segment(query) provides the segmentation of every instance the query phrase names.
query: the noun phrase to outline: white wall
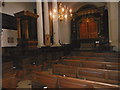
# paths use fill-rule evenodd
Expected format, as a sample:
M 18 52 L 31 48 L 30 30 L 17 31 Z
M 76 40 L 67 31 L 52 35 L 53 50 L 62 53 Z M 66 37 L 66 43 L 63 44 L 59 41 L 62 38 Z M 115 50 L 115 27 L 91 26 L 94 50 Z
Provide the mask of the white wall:
M 3 30 L 1 34 L 1 47 L 12 47 L 17 45 L 17 31 L 15 30 L 1 29 Z M 9 37 L 13 37 L 13 41 L 15 42 L 12 43 L 8 43 L 8 39 Z
M 5 2 L 5 6 L 3 7 L 2 8 L 2 12 L 10 15 L 15 15 L 13 14 L 23 10 L 28 10 L 34 12 L 33 10 L 35 9 L 35 3 L 33 2 Z

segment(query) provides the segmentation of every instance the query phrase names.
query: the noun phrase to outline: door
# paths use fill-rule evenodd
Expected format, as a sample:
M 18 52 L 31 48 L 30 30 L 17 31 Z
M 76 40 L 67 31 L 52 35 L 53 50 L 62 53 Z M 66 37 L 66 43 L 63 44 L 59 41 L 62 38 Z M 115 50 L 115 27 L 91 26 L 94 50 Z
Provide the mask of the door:
M 97 23 L 98 22 L 95 22 L 94 18 L 86 18 L 82 19 L 82 22 L 80 24 L 79 30 L 80 32 L 80 39 L 94 39 L 98 38 L 98 31 L 97 26 L 98 28 Z

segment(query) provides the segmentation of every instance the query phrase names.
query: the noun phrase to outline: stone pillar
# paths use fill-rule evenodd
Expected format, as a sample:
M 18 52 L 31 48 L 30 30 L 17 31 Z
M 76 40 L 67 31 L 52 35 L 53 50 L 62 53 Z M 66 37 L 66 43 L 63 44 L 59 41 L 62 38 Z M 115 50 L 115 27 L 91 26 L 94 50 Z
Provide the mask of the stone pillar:
M 54 13 L 56 13 L 54 17 L 53 18 L 53 43 L 54 41 L 53 46 L 60 46 L 59 41 L 59 26 L 58 22 L 59 24 L 58 19 L 58 11 L 57 0 L 53 0 L 52 7 L 54 11 L 55 8 L 56 12 Z
M 44 46 L 44 42 L 43 29 L 43 21 L 42 8 L 42 4 L 41 0 L 37 0 L 36 4 L 37 14 L 38 15 L 39 15 L 38 19 L 37 20 L 37 31 L 38 43 L 38 47 L 40 47 Z
M 118 2 L 109 2 L 108 5 L 108 10 L 109 24 L 109 38 L 111 46 L 113 46 L 113 50 L 115 51 L 119 51 L 120 49 L 118 46 L 119 46 L 119 42 L 120 44 L 118 37 L 119 39 L 118 32 L 119 32 L 118 27 L 118 21 L 119 23 L 118 14 Z
M 45 45 L 50 46 L 51 42 L 50 44 L 50 31 L 49 20 L 49 16 L 48 5 L 48 1 L 46 0 L 44 0 L 44 22 L 45 36 Z

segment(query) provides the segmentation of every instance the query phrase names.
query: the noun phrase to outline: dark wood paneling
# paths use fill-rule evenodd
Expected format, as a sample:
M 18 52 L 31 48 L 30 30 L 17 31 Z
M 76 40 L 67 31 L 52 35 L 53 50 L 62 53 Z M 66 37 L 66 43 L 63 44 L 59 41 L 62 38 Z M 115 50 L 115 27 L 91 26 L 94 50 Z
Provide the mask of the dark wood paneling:
M 15 66 L 17 66 L 17 68 L 21 68 L 22 67 L 21 65 L 23 64 L 20 64 L 25 62 L 26 63 L 33 64 L 31 63 L 36 62 L 37 65 L 42 64 L 47 61 L 52 60 L 52 61 L 61 59 L 62 57 L 69 54 L 70 52 L 70 46 L 68 45 L 69 46 L 55 47 L 51 47 L 35 48 L 27 48 L 23 47 L 25 48 L 21 47 L 6 47 L 2 48 L 2 61 L 4 62 L 8 62 L 12 61 Z
M 2 28 L 8 29 L 17 30 L 17 22 L 15 17 L 7 14 L 2 13 Z

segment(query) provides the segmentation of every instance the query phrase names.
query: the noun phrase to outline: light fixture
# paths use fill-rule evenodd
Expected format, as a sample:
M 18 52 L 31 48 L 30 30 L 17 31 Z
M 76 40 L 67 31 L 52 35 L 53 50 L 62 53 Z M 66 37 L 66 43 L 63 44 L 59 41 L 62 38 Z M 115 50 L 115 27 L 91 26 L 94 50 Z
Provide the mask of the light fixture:
M 72 11 L 72 9 L 70 9 L 65 5 L 64 5 L 61 3 L 59 3 L 58 6 L 58 12 L 56 8 L 53 8 L 53 9 L 50 13 L 51 18 L 55 18 L 53 19 L 57 18 L 61 21 L 63 21 L 67 20 L 73 16 Z

